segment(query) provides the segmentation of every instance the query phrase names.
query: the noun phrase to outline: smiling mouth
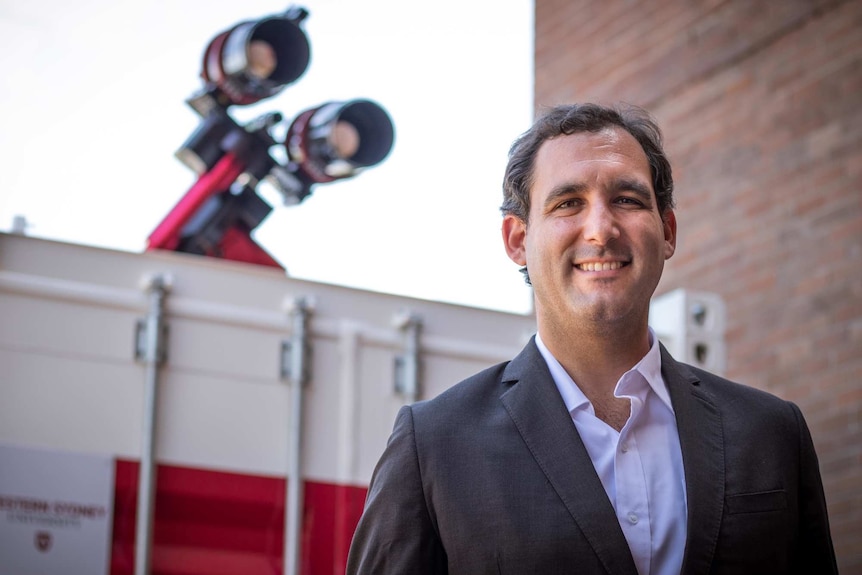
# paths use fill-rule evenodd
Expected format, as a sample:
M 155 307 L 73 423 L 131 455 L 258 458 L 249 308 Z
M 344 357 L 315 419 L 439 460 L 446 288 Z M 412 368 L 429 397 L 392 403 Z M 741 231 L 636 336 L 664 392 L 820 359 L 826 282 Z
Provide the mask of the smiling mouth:
M 585 262 L 580 264 L 576 264 L 575 267 L 583 271 L 592 272 L 617 270 L 629 264 L 627 262 L 617 261 L 611 262 Z

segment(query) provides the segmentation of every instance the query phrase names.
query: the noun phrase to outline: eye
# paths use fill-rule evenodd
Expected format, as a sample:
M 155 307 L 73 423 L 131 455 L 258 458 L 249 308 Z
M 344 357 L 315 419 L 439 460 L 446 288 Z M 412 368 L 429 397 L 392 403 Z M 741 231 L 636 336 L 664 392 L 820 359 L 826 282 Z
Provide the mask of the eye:
M 555 205 L 555 210 L 559 210 L 572 209 L 578 207 L 580 204 L 579 200 L 574 198 L 570 198 L 559 202 Z
M 639 199 L 634 197 L 628 196 L 622 196 L 616 199 L 616 203 L 626 206 L 637 207 L 643 207 L 644 203 Z

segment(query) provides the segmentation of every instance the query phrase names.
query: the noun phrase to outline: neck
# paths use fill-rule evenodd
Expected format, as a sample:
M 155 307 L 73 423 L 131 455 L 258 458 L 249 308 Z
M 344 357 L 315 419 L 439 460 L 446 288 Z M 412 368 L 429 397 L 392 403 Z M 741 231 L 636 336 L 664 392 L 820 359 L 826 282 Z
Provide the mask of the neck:
M 606 325 L 594 326 L 579 324 L 574 328 L 570 325 L 560 329 L 556 326 L 539 324 L 539 332 L 543 341 L 547 347 L 589 399 L 610 398 L 617 383 L 621 376 L 639 362 L 649 350 L 649 338 L 647 324 L 643 321 L 612 328 Z

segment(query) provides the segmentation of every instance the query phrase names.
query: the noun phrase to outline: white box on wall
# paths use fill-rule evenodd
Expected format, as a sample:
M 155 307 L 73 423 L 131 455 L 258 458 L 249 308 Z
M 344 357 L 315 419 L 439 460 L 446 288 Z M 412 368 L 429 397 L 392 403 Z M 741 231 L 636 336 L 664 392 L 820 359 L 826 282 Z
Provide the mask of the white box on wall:
M 726 309 L 722 298 L 714 293 L 688 290 L 680 288 L 654 298 L 651 303 L 649 323 L 669 352 L 678 360 L 720 375 L 726 371 L 726 349 L 725 345 Z

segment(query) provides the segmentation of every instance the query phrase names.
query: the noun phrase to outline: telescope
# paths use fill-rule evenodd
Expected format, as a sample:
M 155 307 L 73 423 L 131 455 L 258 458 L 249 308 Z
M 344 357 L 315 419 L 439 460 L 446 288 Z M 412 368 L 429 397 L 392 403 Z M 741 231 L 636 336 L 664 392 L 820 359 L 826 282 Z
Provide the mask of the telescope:
M 277 94 L 288 85 L 298 80 L 307 69 L 310 59 L 310 47 L 308 39 L 300 25 L 309 13 L 303 8 L 291 7 L 281 16 L 267 17 L 259 20 L 242 22 L 220 33 L 211 40 L 204 53 L 201 76 L 206 84 L 215 88 L 226 100 L 223 105 L 249 105 Z
M 268 215 L 273 208 L 255 192 L 262 180 L 271 183 L 287 205 L 297 205 L 311 195 L 314 186 L 354 177 L 365 169 L 383 162 L 394 144 L 394 126 L 386 110 L 370 99 L 331 101 L 305 109 L 287 124 L 286 135 L 280 139 L 273 135 L 285 120 L 280 112 L 269 112 L 243 125 L 230 114 L 233 107 L 254 104 L 278 94 L 304 74 L 310 62 L 310 44 L 302 24 L 309 14 L 303 7 L 291 7 L 283 14 L 239 23 L 217 34 L 205 48 L 201 73 L 204 86 L 186 102 L 202 119 L 197 129 L 175 153 L 176 158 L 198 175 L 198 179 L 148 238 L 147 250 L 164 249 L 284 268 L 251 238 L 251 233 Z M 278 161 L 270 151 L 282 147 L 287 162 Z
M 325 183 L 354 176 L 364 168 L 378 164 L 388 155 L 394 141 L 394 128 L 385 110 L 370 100 L 355 100 L 346 102 L 332 102 L 304 111 L 292 123 L 284 140 L 289 158 L 296 163 L 301 174 L 315 183 Z

